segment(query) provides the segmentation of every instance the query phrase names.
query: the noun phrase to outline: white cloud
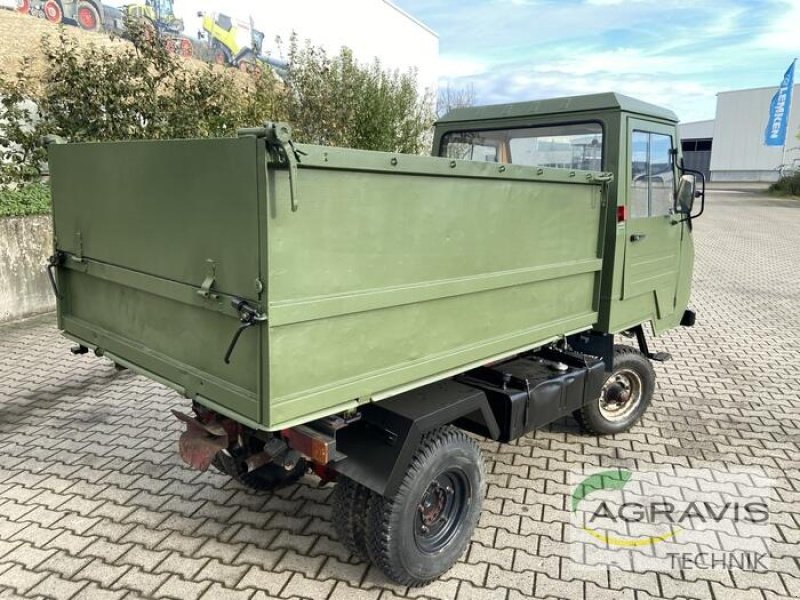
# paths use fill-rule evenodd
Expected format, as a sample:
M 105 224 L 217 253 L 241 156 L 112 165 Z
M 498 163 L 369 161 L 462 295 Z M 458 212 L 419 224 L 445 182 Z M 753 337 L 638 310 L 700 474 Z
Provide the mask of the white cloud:
M 471 57 L 440 55 L 438 62 L 438 72 L 441 77 L 448 78 L 476 77 L 482 75 L 489 69 L 489 65 L 485 61 Z
M 752 46 L 770 50 L 777 50 L 792 53 L 800 52 L 800 2 L 793 0 L 789 2 L 775 2 L 769 3 L 774 9 L 774 16 L 767 30 L 755 38 Z

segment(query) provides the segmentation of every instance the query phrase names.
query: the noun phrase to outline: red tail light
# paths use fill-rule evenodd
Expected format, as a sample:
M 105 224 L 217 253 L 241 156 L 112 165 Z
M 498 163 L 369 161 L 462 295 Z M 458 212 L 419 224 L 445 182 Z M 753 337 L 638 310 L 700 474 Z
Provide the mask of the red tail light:
M 618 206 L 617 209 L 617 223 L 625 222 L 627 218 L 627 207 L 625 206 Z

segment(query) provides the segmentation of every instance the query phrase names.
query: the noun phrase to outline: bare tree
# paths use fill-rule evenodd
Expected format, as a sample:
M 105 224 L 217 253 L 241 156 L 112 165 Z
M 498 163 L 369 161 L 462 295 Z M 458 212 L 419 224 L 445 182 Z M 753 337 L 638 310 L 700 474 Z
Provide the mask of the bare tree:
M 472 106 L 475 104 L 476 96 L 474 86 L 470 84 L 460 88 L 454 88 L 449 83 L 439 89 L 436 112 L 439 117 L 443 116 L 454 109 Z

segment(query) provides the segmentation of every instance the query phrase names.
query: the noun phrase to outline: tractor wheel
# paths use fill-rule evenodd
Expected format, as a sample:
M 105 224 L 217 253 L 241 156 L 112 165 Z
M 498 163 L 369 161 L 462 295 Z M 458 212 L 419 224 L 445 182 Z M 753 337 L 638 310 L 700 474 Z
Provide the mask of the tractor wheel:
M 63 11 L 60 3 L 56 0 L 47 0 L 44 5 L 43 8 L 44 15 L 46 20 L 57 24 L 62 22 L 63 18 Z
M 224 452 L 218 452 L 212 462 L 213 466 L 222 473 L 226 474 L 248 488 L 258 491 L 270 491 L 293 483 L 302 477 L 306 470 L 306 463 L 304 459 L 300 459 L 293 469 L 288 471 L 278 464 L 267 464 L 249 472 L 243 459 L 234 455 L 229 455 Z
M 213 59 L 215 64 L 220 65 L 227 65 L 231 64 L 231 59 L 230 54 L 220 43 L 215 43 L 213 50 Z
M 332 495 L 332 522 L 339 540 L 354 556 L 362 560 L 367 560 L 365 517 L 367 513 L 370 502 L 375 495 L 371 490 L 340 474 Z
M 194 56 L 194 48 L 191 41 L 184 38 L 179 40 L 178 54 L 185 58 L 190 58 Z
M 80 27 L 81 28 L 88 31 L 99 31 L 101 27 L 101 16 L 97 8 L 93 3 L 86 1 L 80 1 L 77 7 L 76 19 Z
M 21 13 L 26 14 L 30 14 L 30 0 L 17 0 L 17 5 L 16 10 Z
M 651 402 L 655 387 L 655 372 L 649 359 L 637 349 L 627 346 L 616 345 L 614 349 L 614 365 L 603 386 L 599 398 L 588 403 L 573 414 L 588 433 L 603 435 L 620 433 L 629 430 L 641 417 Z
M 388 577 L 401 585 L 422 586 L 438 578 L 452 567 L 461 557 L 470 541 L 480 515 L 485 491 L 485 470 L 480 450 L 476 443 L 462 431 L 452 426 L 444 426 L 426 433 L 413 457 L 397 492 L 391 497 L 375 496 L 369 507 L 367 518 L 367 549 L 371 560 Z

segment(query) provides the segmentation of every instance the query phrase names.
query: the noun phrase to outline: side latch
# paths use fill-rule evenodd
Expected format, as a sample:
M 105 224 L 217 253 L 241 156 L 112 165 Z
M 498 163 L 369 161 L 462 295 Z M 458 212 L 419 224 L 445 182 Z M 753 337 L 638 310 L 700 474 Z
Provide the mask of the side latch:
M 54 254 L 49 257 L 46 269 L 51 286 L 56 299 L 60 299 L 60 296 L 55 276 L 55 269 L 64 262 L 65 254 L 61 251 L 57 250 Z
M 240 324 L 235 333 L 224 356 L 224 362 L 230 365 L 230 357 L 242 333 L 247 329 L 259 323 L 267 320 L 267 316 L 251 306 L 246 300 L 234 297 L 231 300 L 232 307 L 239 312 L 239 316 Z

